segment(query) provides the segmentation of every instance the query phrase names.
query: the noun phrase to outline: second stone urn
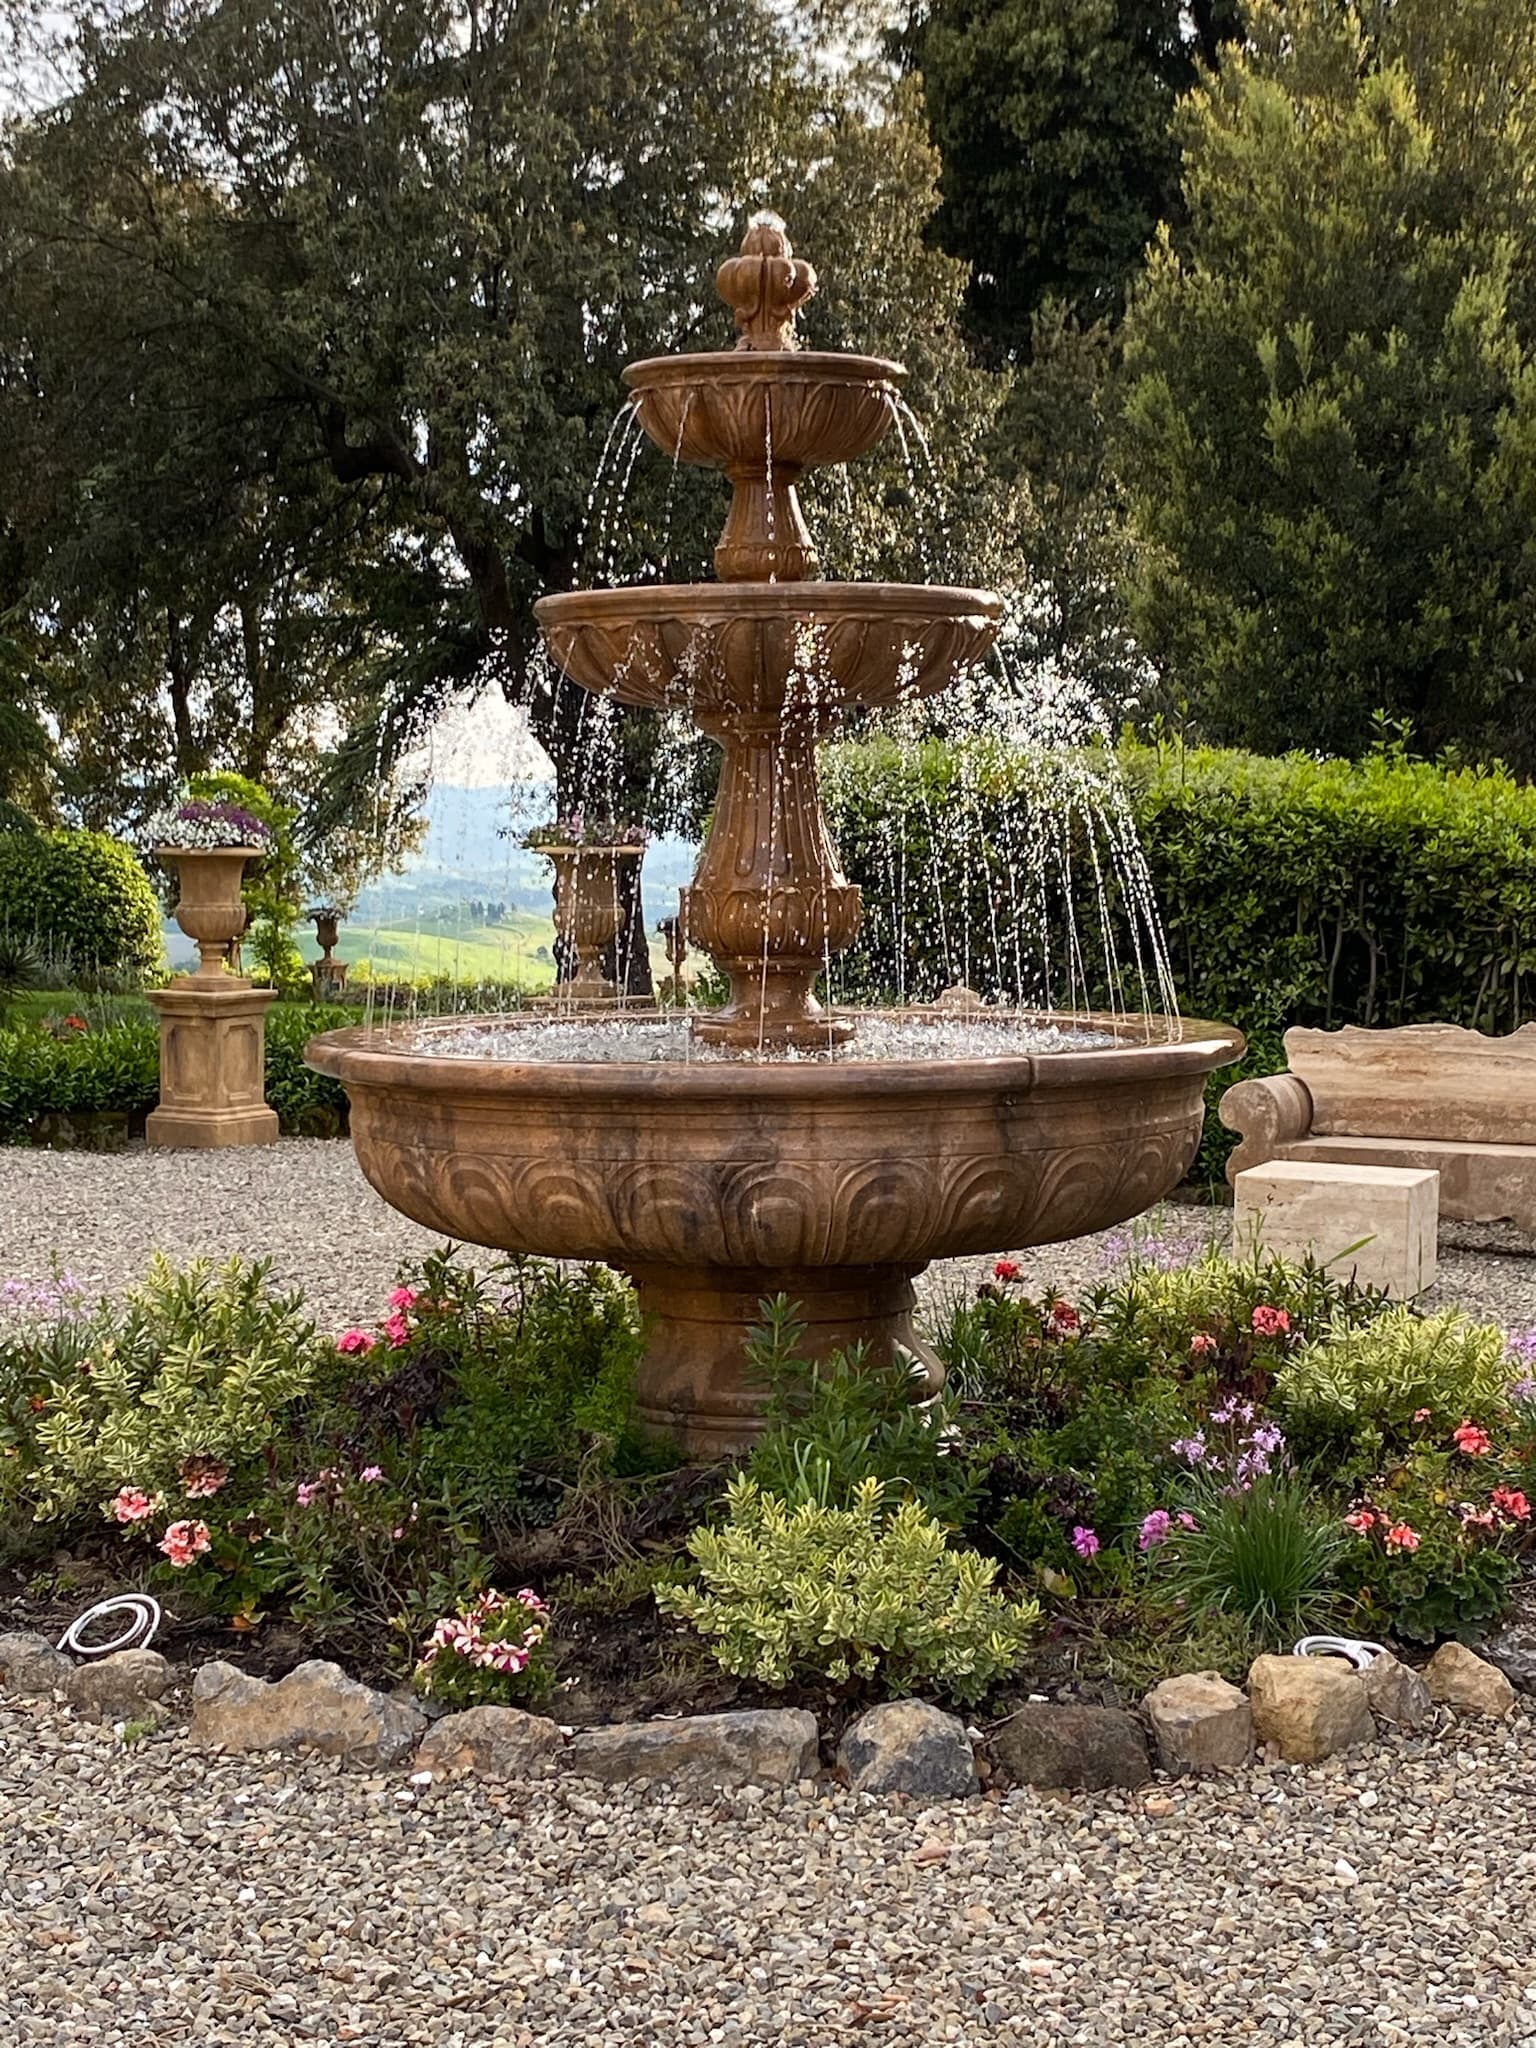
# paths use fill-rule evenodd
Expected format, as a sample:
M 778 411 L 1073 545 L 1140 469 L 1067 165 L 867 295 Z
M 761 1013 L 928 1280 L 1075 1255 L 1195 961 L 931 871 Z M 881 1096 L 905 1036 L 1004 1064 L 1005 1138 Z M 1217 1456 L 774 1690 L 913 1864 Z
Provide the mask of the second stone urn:
M 244 932 L 247 917 L 240 887 L 247 864 L 262 855 L 259 846 L 184 849 L 161 845 L 156 856 L 178 876 L 179 896 L 174 915 L 181 930 L 199 945 L 200 966 L 148 995 L 160 1020 L 160 1101 L 145 1123 L 149 1145 L 195 1149 L 275 1142 L 279 1118 L 264 1100 L 266 1011 L 277 996 L 224 969 L 225 949 Z
M 639 862 L 644 854 L 641 846 L 540 843 L 530 849 L 550 860 L 554 869 L 556 930 L 566 949 L 570 972 L 557 988 L 559 998 L 579 1002 L 611 1002 L 618 998 L 618 987 L 603 973 L 603 955 L 618 935 L 629 894 L 630 876 L 624 872 L 627 864 Z

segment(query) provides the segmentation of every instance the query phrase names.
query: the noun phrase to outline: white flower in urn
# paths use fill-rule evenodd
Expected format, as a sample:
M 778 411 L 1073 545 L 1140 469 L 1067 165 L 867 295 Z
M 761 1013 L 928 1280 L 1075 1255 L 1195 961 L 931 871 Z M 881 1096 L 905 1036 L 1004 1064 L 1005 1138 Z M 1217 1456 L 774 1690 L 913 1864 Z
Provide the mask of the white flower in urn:
M 263 853 L 269 850 L 273 836 L 268 826 L 243 806 L 227 800 L 191 798 L 159 811 L 148 823 L 147 834 L 152 845 L 174 851 L 209 851 L 247 847 Z

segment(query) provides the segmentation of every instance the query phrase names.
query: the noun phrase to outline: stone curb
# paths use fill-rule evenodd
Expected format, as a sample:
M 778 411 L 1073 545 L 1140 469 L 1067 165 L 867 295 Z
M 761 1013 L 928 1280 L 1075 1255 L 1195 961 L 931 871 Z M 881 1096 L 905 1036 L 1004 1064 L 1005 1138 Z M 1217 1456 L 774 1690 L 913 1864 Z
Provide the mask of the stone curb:
M 1151 1689 L 1140 1716 L 1121 1709 L 1033 1701 L 984 1734 L 929 1703 L 911 1698 L 873 1706 L 848 1726 L 838 1748 L 835 1775 L 851 1789 L 932 1801 L 975 1796 L 1000 1767 L 1008 1781 L 1057 1792 L 1151 1786 L 1155 1765 L 1163 1776 L 1230 1774 L 1254 1760 L 1312 1763 L 1374 1738 L 1379 1724 L 1411 1734 L 1428 1728 L 1450 1708 L 1503 1722 L 1514 1712 L 1517 1697 L 1497 1668 L 1458 1644 L 1444 1646 L 1422 1677 L 1389 1655 L 1363 1676 L 1328 1658 L 1259 1657 L 1246 1693 L 1212 1672 L 1186 1673 Z M 698 1797 L 729 1789 L 803 1787 L 820 1775 L 820 1731 L 813 1715 L 795 1708 L 750 1709 L 569 1730 L 545 1716 L 489 1705 L 427 1718 L 413 1697 L 367 1688 L 331 1663 L 311 1660 L 275 1682 L 255 1679 L 216 1659 L 192 1673 L 188 1733 L 194 1742 L 227 1753 L 310 1754 L 411 1770 L 420 1783 L 470 1774 L 497 1781 L 561 1774 L 601 1784 L 652 1781 Z M 76 1667 L 37 1635 L 0 1635 L 0 1695 L 61 1699 L 83 1718 L 151 1729 L 166 1725 L 171 1668 L 155 1654 L 136 1650 Z

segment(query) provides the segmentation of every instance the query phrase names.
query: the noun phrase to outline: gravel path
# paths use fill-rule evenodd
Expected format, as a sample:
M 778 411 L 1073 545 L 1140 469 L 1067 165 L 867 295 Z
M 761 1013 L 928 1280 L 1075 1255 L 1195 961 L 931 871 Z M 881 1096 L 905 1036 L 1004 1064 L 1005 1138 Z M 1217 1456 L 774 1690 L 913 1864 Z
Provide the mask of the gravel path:
M 180 1262 L 194 1256 L 269 1255 L 278 1282 L 301 1287 L 322 1328 L 375 1317 L 401 1263 L 440 1242 L 391 1210 L 366 1183 L 345 1140 L 286 1140 L 276 1146 L 206 1152 L 136 1151 L 118 1155 L 0 1149 L 0 1279 L 47 1280 L 56 1267 L 72 1271 L 92 1293 L 119 1289 L 139 1277 L 156 1248 Z M 1433 1300 L 1455 1302 L 1515 1329 L 1536 1325 L 1536 1245 L 1509 1227 L 1445 1224 L 1441 1232 L 1441 1279 Z M 1193 1253 L 1228 1233 L 1229 1212 L 1169 1203 L 1141 1225 L 1017 1255 L 1028 1287 L 1054 1286 L 1071 1298 L 1105 1276 L 1131 1239 L 1152 1235 Z M 989 1258 L 937 1265 L 921 1283 L 930 1294 L 968 1288 L 991 1271 Z
M 318 2041 L 445 2048 L 770 2048 L 828 2048 L 829 2043 L 1210 2045 L 1392 2044 L 1432 2038 L 1448 2048 L 1529 2048 L 1536 2043 L 1536 1860 L 1529 1829 L 1536 1779 L 1529 1721 L 1390 1743 L 1307 1770 L 1264 1765 L 1227 1780 L 1052 1800 L 1031 1792 L 920 1811 L 843 1792 L 735 1793 L 690 1805 L 659 1789 L 599 1790 L 576 1779 L 493 1787 L 466 1780 L 422 1788 L 329 1765 L 199 1753 L 175 1732 L 125 1751 L 110 1733 L 41 1707 L 0 1713 L 0 2001 L 6 2041 L 46 2048 L 201 2048 Z

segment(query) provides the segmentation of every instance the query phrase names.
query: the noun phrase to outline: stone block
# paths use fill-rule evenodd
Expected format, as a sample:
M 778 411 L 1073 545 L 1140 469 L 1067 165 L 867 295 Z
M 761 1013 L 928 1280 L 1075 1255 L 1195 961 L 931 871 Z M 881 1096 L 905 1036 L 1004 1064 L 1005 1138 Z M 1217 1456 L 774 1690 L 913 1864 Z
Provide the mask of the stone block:
M 1144 1735 L 1133 1716 L 1121 1710 L 1088 1706 L 1031 1703 L 1017 1710 L 994 1734 L 991 1747 L 996 1758 L 1016 1782 L 1040 1787 L 1095 1790 L 1110 1787 L 1135 1788 L 1151 1780 L 1152 1772 Z
M 127 1649 L 73 1668 L 64 1686 L 65 1695 L 76 1712 L 87 1720 L 112 1722 L 154 1718 L 155 1706 L 170 1685 L 173 1670 L 165 1658 L 151 1648 Z
M 1433 1284 L 1437 1275 L 1438 1173 L 1427 1170 L 1290 1160 L 1276 1160 L 1238 1173 L 1234 1185 L 1234 1252 L 1243 1257 L 1257 1250 L 1293 1259 L 1309 1253 L 1341 1279 L 1352 1274 L 1360 1284 L 1381 1288 L 1398 1299 L 1411 1299 Z
M 486 1705 L 447 1714 L 432 1724 L 417 1753 L 416 1768 L 446 1774 L 468 1771 L 481 1776 L 506 1779 L 533 1776 L 544 1762 L 561 1747 L 564 1739 L 558 1726 L 550 1719 L 505 1706 Z
M 75 1668 L 72 1661 L 45 1637 L 31 1630 L 0 1634 L 0 1690 L 23 1696 L 37 1696 L 63 1690 Z
M 1248 1679 L 1255 1738 L 1261 1743 L 1273 1743 L 1284 1760 L 1304 1763 L 1317 1762 L 1347 1747 L 1372 1740 L 1376 1731 L 1367 1689 L 1361 1677 L 1341 1660 L 1326 1656 L 1308 1657 L 1265 1655 L 1255 1660 Z
M 1428 1686 L 1420 1675 L 1387 1651 L 1374 1658 L 1362 1675 L 1370 1705 L 1378 1718 L 1408 1732 L 1415 1732 L 1428 1726 L 1433 1716 L 1433 1704 Z
M 233 1751 L 307 1751 L 374 1764 L 392 1764 L 415 1749 L 428 1724 L 416 1704 L 380 1693 L 352 1679 L 333 1663 L 309 1660 L 274 1684 L 253 1678 L 217 1660 L 198 1669 L 193 1688 L 192 1739 Z
M 979 1789 L 974 1754 L 961 1721 L 926 1702 L 909 1699 L 880 1704 L 860 1716 L 845 1732 L 838 1750 L 838 1765 L 852 1788 L 876 1794 L 897 1793 L 928 1798 L 966 1797 Z
M 1252 1713 L 1244 1693 L 1213 1671 L 1178 1675 L 1163 1681 L 1148 1694 L 1143 1704 L 1152 1725 L 1162 1767 L 1171 1774 L 1241 1768 L 1251 1760 L 1253 1749 Z
M 1503 1671 L 1459 1642 L 1443 1643 L 1426 1668 L 1425 1677 L 1431 1699 L 1460 1711 L 1473 1712 L 1502 1721 L 1515 1709 L 1515 1691 Z
M 722 1786 L 788 1786 L 816 1775 L 819 1759 L 819 1732 L 814 1716 L 803 1710 L 762 1709 L 613 1725 L 578 1732 L 566 1750 L 570 1768 L 579 1774 L 613 1783 L 664 1779 L 681 1788 L 706 1792 Z

